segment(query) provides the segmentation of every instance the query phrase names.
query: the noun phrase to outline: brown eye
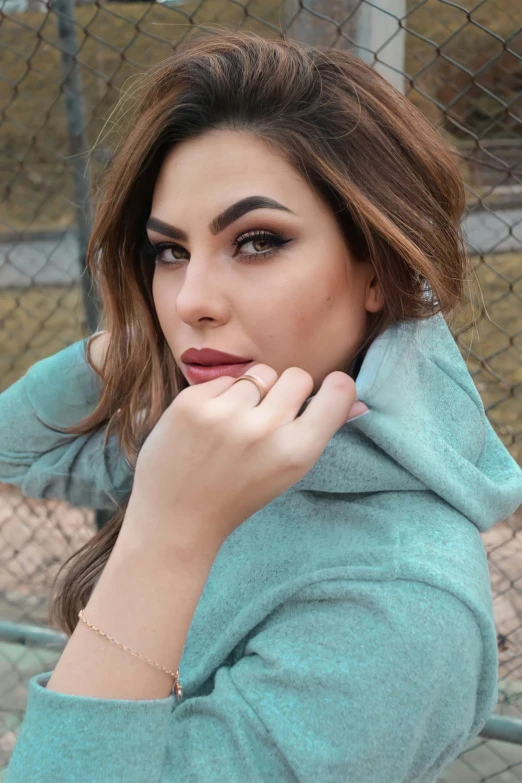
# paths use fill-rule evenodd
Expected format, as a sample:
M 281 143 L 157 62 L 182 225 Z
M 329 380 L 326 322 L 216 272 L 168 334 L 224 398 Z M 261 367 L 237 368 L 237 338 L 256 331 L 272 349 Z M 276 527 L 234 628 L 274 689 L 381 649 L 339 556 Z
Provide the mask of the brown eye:
M 155 245 L 151 244 L 150 248 L 145 248 L 145 253 L 154 260 L 157 265 L 164 266 L 178 266 L 183 257 L 177 254 L 187 254 L 187 250 L 176 244 L 172 243 L 160 243 Z
M 270 256 L 274 255 L 284 245 L 291 241 L 279 235 L 263 230 L 250 232 L 238 238 L 234 243 L 238 250 L 247 244 L 256 245 L 264 245 L 265 249 L 262 248 L 259 252 L 254 252 L 238 253 L 243 260 L 252 261 L 265 259 Z M 266 249 L 266 245 L 270 246 Z

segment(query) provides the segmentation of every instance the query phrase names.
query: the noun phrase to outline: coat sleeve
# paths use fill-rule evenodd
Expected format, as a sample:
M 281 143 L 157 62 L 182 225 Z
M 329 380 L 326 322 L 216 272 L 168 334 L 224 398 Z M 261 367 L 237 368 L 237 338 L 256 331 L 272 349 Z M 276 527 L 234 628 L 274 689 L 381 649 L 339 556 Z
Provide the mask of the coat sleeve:
M 34 364 L 25 375 L 0 394 L 0 481 L 20 487 L 24 496 L 38 498 L 56 498 L 66 500 L 76 506 L 87 506 L 102 510 L 115 510 L 132 489 L 132 469 L 120 451 L 114 434 L 104 446 L 105 429 L 82 436 L 66 435 L 58 430 L 76 423 L 93 411 L 101 394 L 101 380 L 88 363 L 85 356 L 87 338 L 70 345 L 59 352 Z
M 442 769 L 456 758 L 485 722 L 496 699 L 496 674 L 485 701 L 478 702 L 479 692 L 484 693 L 482 640 L 475 617 L 467 606 L 450 593 L 422 583 L 403 580 L 388 582 L 351 582 L 336 578 L 306 586 L 267 617 L 243 643 L 237 659 L 220 666 L 200 689 L 175 702 L 173 697 L 147 701 L 113 700 L 73 696 L 44 690 L 50 672 L 32 678 L 26 714 L 4 783 L 85 783 L 257 783 L 340 783 L 434 783 Z

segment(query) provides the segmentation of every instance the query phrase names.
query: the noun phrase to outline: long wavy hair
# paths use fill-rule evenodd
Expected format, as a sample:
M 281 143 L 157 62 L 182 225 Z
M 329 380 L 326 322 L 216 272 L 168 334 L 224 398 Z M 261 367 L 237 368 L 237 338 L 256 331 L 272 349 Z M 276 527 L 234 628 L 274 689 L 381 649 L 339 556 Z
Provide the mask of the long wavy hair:
M 347 51 L 306 45 L 283 38 L 270 40 L 248 32 L 233 32 L 200 38 L 145 72 L 118 104 L 125 114 L 125 126 L 101 183 L 86 260 L 101 300 L 109 344 L 102 368 L 103 391 L 94 412 L 65 431 L 79 435 L 105 428 L 105 442 L 112 433 L 132 468 L 143 443 L 163 412 L 188 383 L 176 365 L 159 324 L 152 295 L 153 264 L 143 248 L 155 181 L 166 154 L 175 144 L 197 137 L 212 129 L 229 129 L 252 133 L 264 140 L 297 170 L 334 213 L 354 259 L 370 260 L 386 300 L 382 311 L 369 315 L 367 332 L 349 372 L 355 377 L 370 343 L 394 322 L 409 319 L 424 319 L 441 310 L 447 319 L 455 316 L 471 266 L 461 234 L 460 220 L 465 206 L 463 182 L 451 148 L 418 110 L 366 63 Z M 69 566 L 50 607 L 50 622 L 71 635 L 78 621 L 78 611 L 85 606 L 117 540 L 128 503 L 128 496 L 105 526 L 63 564 L 54 581 Z M 87 349 L 88 362 L 95 369 Z

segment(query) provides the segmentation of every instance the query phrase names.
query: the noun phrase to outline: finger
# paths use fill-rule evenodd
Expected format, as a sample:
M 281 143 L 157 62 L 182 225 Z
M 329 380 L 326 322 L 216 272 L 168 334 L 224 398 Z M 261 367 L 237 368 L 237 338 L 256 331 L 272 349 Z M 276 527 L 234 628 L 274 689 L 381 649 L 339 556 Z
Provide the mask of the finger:
M 291 432 L 291 437 L 295 440 L 296 448 L 301 448 L 312 457 L 316 455 L 316 460 L 324 450 L 328 442 L 347 420 L 357 397 L 357 390 L 354 380 L 347 374 L 340 371 L 336 371 L 326 376 L 318 392 L 310 401 L 305 411 L 285 428 Z
M 252 408 L 258 406 L 261 400 L 259 390 L 254 383 L 247 381 L 239 383 L 234 382 L 239 379 L 234 379 L 230 387 L 224 390 L 222 394 L 218 396 L 220 408 L 228 410 L 235 410 L 239 408 Z M 250 375 L 255 376 L 261 383 L 264 388 L 269 391 L 277 381 L 278 377 L 276 370 L 269 366 L 264 364 L 258 364 L 249 368 L 243 377 Z
M 228 376 L 220 376 L 215 379 L 196 384 L 191 385 L 182 390 L 181 395 L 186 391 L 189 392 L 191 397 L 200 398 L 204 400 L 218 397 L 231 387 L 235 380 L 235 378 Z
M 290 367 L 283 372 L 256 410 L 258 415 L 276 426 L 282 426 L 294 420 L 306 399 L 313 392 L 314 381 L 311 375 L 303 369 L 298 367 Z
M 357 400 L 352 407 L 347 421 L 351 421 L 352 419 L 357 418 L 366 413 L 369 412 L 369 408 L 363 401 Z

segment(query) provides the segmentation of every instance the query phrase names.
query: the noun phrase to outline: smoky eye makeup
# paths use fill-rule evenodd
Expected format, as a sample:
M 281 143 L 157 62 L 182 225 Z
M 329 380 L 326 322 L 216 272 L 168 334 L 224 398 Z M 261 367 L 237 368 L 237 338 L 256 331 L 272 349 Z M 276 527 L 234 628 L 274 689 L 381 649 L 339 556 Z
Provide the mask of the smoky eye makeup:
M 278 230 L 263 228 L 251 228 L 235 234 L 228 245 L 233 253 L 233 257 L 245 263 L 260 262 L 277 254 L 282 247 L 292 241 L 293 237 Z M 177 242 L 170 240 L 156 242 L 150 239 L 146 231 L 141 248 L 142 252 L 147 258 L 151 259 L 158 265 L 168 267 L 175 267 L 187 259 L 168 257 L 170 251 L 189 254 L 189 251 Z M 253 247 L 256 243 L 265 246 L 253 252 L 243 252 L 242 248 L 251 243 Z

